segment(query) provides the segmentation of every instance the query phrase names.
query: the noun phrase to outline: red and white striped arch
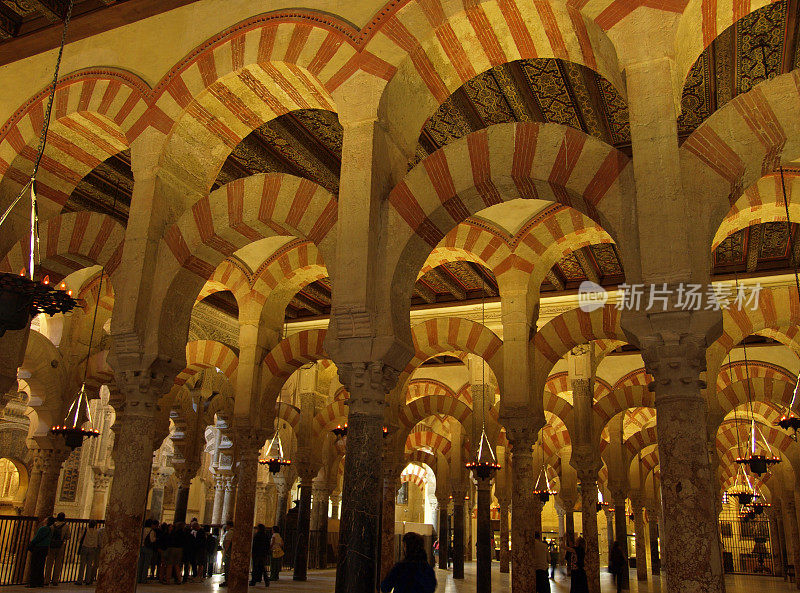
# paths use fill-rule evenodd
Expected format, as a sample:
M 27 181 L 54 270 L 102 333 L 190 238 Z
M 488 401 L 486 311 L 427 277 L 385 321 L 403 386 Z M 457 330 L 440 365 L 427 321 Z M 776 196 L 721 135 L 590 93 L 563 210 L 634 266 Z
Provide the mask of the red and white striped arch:
M 316 12 L 296 11 L 278 11 L 249 19 L 208 40 L 179 62 L 159 83 L 155 90 L 156 104 L 159 114 L 158 129 L 169 137 L 161 160 L 178 178 L 194 181 L 197 196 L 207 192 L 227 154 L 253 130 L 287 112 L 302 109 L 336 110 L 330 92 L 356 71 L 363 58 L 357 55 L 349 25 Z M 210 154 L 203 148 L 221 143 L 228 148 L 227 153 Z
M 253 274 L 252 289 L 251 295 L 256 302 L 262 305 L 266 304 L 268 300 L 274 302 L 276 308 L 283 312 L 291 299 L 307 285 L 330 276 L 321 253 L 315 244 L 306 240 L 296 239 L 283 246 L 268 258 L 263 263 Z
M 64 204 L 81 179 L 104 160 L 126 149 L 146 126 L 150 90 L 147 84 L 133 74 L 110 69 L 80 71 L 64 77 L 58 82 L 46 150 L 37 177 L 37 193 L 40 198 L 40 218 L 44 221 L 60 213 Z M 28 100 L 0 127 L 0 173 L 3 185 L 10 194 L 26 183 L 32 171 L 50 89 L 47 88 Z
M 437 459 L 436 455 L 420 449 L 407 453 L 405 456 L 405 461 L 409 463 L 419 463 L 428 465 L 431 469 L 435 471 L 437 467 Z
M 508 243 L 502 232 L 493 225 L 485 222 L 468 219 L 458 225 L 449 232 L 429 255 L 421 269 L 419 276 L 444 263 L 452 261 L 471 261 L 479 264 L 490 270 L 495 276 L 497 266 L 512 254 Z
M 240 308 L 242 303 L 250 290 L 250 280 L 248 271 L 244 269 L 238 264 L 236 260 L 226 259 L 220 263 L 203 286 L 196 300 L 199 301 L 217 292 L 226 291 L 232 292 Z
M 642 386 L 646 387 L 653 382 L 652 376 L 648 374 L 644 367 L 631 371 L 618 379 L 613 386 L 612 390 L 628 386 Z
M 100 273 L 93 277 L 81 287 L 77 295 L 78 301 L 85 315 L 92 313 L 99 299 L 99 309 L 109 315 L 113 310 L 115 297 L 113 288 L 107 276 L 103 276 L 102 287 L 100 280 Z
M 787 201 L 790 212 L 790 217 L 794 220 L 800 220 L 800 175 L 794 172 L 786 171 L 784 175 L 784 183 L 782 183 L 780 173 L 767 174 L 745 190 L 732 206 L 717 230 L 711 247 L 713 251 L 727 237 L 740 230 L 755 225 L 771 222 L 786 221 L 786 216 L 783 198 L 783 185 L 785 184 Z
M 791 161 L 800 156 L 800 122 L 795 116 L 800 108 L 800 73 L 796 70 L 759 84 L 747 93 L 740 94 L 710 116 L 685 140 L 680 149 L 683 175 L 694 180 L 690 188 L 692 200 L 701 200 L 703 204 L 702 212 L 710 217 L 703 229 L 708 233 L 706 245 L 711 245 L 719 225 L 746 188 L 756 183 L 762 176 L 775 170 L 779 164 Z
M 84 268 L 96 265 L 103 265 L 107 273 L 114 279 L 121 261 L 124 238 L 124 228 L 112 218 L 106 215 L 85 211 L 60 214 L 40 224 L 40 258 L 43 267 L 63 277 Z M 27 267 L 29 262 L 30 244 L 29 237 L 14 244 L 0 262 L 0 271 L 16 273 Z
M 320 438 L 335 427 L 346 423 L 348 416 L 348 408 L 344 400 L 335 400 L 323 408 L 313 419 L 313 432 L 316 437 Z
M 748 443 L 750 426 L 750 422 L 727 420 L 719 426 L 716 437 L 716 447 L 721 460 L 725 460 L 729 463 L 735 463 L 736 458 L 743 452 L 748 451 Z M 798 444 L 784 431 L 773 426 L 768 426 L 761 422 L 757 422 L 762 435 L 772 450 L 773 454 L 778 452 L 789 455 L 796 455 L 800 450 Z M 760 436 L 757 442 L 761 443 Z
M 765 378 L 777 381 L 783 381 L 794 386 L 797 378 L 784 367 L 769 362 L 758 360 L 749 360 L 746 366 L 744 360 L 739 360 L 725 365 L 721 368 L 717 377 L 717 389 L 720 390 L 725 388 L 736 382 L 743 381 L 749 378 Z
M 436 396 L 445 396 L 453 398 L 458 398 L 453 390 L 446 384 L 436 380 L 427 378 L 411 379 L 406 386 L 406 395 L 405 402 L 409 404 L 418 398 Z
M 175 386 L 181 386 L 196 373 L 208 368 L 218 367 L 228 378 L 231 382 L 235 382 L 238 365 L 238 357 L 234 351 L 224 344 L 210 340 L 198 340 L 188 342 L 186 346 L 186 368 L 177 375 L 175 381 Z
M 276 402 L 276 418 L 289 424 L 295 433 L 297 432 L 301 419 L 301 412 L 297 407 L 285 402 Z
M 409 482 L 416 485 L 422 489 L 424 489 L 427 483 L 427 471 L 418 465 L 410 464 L 401 472 L 400 481 L 402 483 Z
M 537 332 L 534 339 L 535 357 L 535 376 L 537 385 L 544 385 L 554 365 L 576 345 L 599 339 L 626 339 L 620 327 L 620 310 L 613 306 L 607 305 L 588 313 L 578 309 L 568 311 L 552 319 Z
M 739 20 L 776 0 L 689 0 L 685 4 L 676 31 L 675 39 L 676 65 L 679 76 L 680 87 L 676 89 L 676 96 L 680 98 L 685 80 L 692 66 L 706 48 L 721 34 Z
M 405 443 L 405 448 L 406 452 L 415 450 L 422 447 L 426 447 L 441 454 L 446 457 L 449 453 L 451 448 L 451 444 L 450 440 L 443 436 L 430 430 L 421 429 L 411 432 L 408 436 Z
M 597 71 L 625 93 L 613 44 L 596 24 L 581 14 L 578 8 L 555 2 L 506 0 L 495 2 L 480 0 L 464 3 L 441 0 L 419 0 L 405 3 L 402 8 L 385 18 L 365 47 L 385 64 L 384 71 L 390 69 L 391 78 L 381 100 L 381 112 L 394 122 L 401 148 L 410 155 L 424 123 L 449 96 L 466 82 L 492 67 L 519 59 L 558 58 L 581 64 Z
M 624 385 L 626 386 L 616 388 L 605 396 L 597 400 L 594 407 L 594 412 L 600 420 L 600 428 L 606 425 L 614 416 L 631 408 L 644 407 L 655 407 L 655 396 L 646 386 L 638 385 Z
M 430 395 L 413 400 L 401 408 L 398 416 L 398 420 L 403 429 L 410 432 L 417 423 L 433 415 L 442 416 L 448 416 L 456 420 L 467 430 L 471 424 L 472 409 L 459 399 L 449 395 Z
M 652 445 L 658 445 L 656 425 L 648 425 L 635 433 L 625 440 L 624 445 L 633 457 L 635 456 L 645 448 Z
M 305 330 L 289 336 L 277 344 L 265 357 L 262 366 L 262 389 L 266 397 L 276 397 L 280 389 L 288 378 L 299 368 L 309 362 L 314 362 L 322 358 L 327 358 L 323 344 L 327 330 L 321 329 L 317 330 Z
M 494 374 L 498 382 L 502 386 L 502 341 L 493 331 L 480 324 L 464 318 L 451 317 L 431 319 L 416 325 L 412 328 L 412 338 L 415 352 L 414 356 L 400 377 L 399 384 L 403 385 L 407 379 L 425 360 L 442 353 L 454 350 L 472 353 L 484 359 Z
M 726 420 L 738 416 L 740 419 L 742 414 L 750 414 L 751 409 L 757 421 L 764 422 L 769 425 L 773 425 L 783 416 L 784 410 L 771 401 L 763 400 L 759 401 L 746 402 L 740 403 L 727 414 Z

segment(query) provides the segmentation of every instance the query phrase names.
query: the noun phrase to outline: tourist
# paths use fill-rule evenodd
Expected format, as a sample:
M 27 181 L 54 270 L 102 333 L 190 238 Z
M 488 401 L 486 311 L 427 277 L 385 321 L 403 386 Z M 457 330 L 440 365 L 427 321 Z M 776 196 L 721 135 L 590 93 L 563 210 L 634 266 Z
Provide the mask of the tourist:
M 536 532 L 535 535 L 533 550 L 533 564 L 535 572 L 536 586 L 537 593 L 550 593 L 550 586 L 548 578 L 548 569 L 550 561 L 549 551 L 546 543 L 542 540 L 542 536 L 540 532 Z
M 207 533 L 205 542 L 206 548 L 206 577 L 212 577 L 215 571 L 217 559 L 216 559 L 219 546 L 218 540 L 211 530 L 210 526 L 206 526 L 206 531 Z
M 193 576 L 196 565 L 195 560 L 196 540 L 189 525 L 183 524 L 180 533 L 180 539 L 182 551 L 182 561 L 181 566 L 182 582 L 194 582 Z
M 424 548 L 424 541 L 421 535 L 411 532 L 403 535 L 404 553 L 404 559 L 395 565 L 380 585 L 381 593 L 387 593 L 391 591 L 395 593 L 434 593 L 437 583 L 435 572 L 428 562 L 428 558 Z
M 621 593 L 625 582 L 624 574 L 627 569 L 627 560 L 620 541 L 618 540 L 613 543 L 610 555 L 610 569 L 615 581 L 618 593 Z
M 140 553 L 138 565 L 137 583 L 145 583 L 147 579 L 149 569 L 152 563 L 153 556 L 156 550 L 157 537 L 154 525 L 155 521 L 148 519 L 144 525 L 140 547 Z
M 56 587 L 59 583 L 63 566 L 66 547 L 71 535 L 70 528 L 65 519 L 65 515 L 62 511 L 57 516 L 55 521 L 52 526 L 52 532 L 50 540 L 50 548 L 47 555 L 45 567 L 45 583 L 48 583 Z
M 202 581 L 205 579 L 206 573 L 206 568 L 207 552 L 206 548 L 208 535 L 203 527 L 196 523 L 193 523 L 193 532 L 195 539 L 194 566 L 194 575 Z
M 269 586 L 269 577 L 266 570 L 269 545 L 269 537 L 266 528 L 263 524 L 258 524 L 254 529 L 251 552 L 252 566 L 252 574 L 250 586 L 254 586 L 263 579 L 266 586 Z
M 45 565 L 47 556 L 50 548 L 50 544 L 52 533 L 52 526 L 55 522 L 54 517 L 48 517 L 45 522 L 41 523 L 34 536 L 28 546 L 28 550 L 31 554 L 30 565 L 30 578 L 28 587 L 43 587 L 45 584 Z
M 555 573 L 559 558 L 559 549 L 558 545 L 555 540 L 552 540 L 550 547 L 550 580 L 555 580 Z
M 573 561 L 571 573 L 571 584 L 570 593 L 588 593 L 588 581 L 584 566 L 586 549 L 585 541 L 583 537 L 578 537 L 571 551 Z
M 161 583 L 168 584 L 171 576 L 177 584 L 181 584 L 180 570 L 182 565 L 182 523 L 177 523 L 172 525 L 168 525 L 165 537 L 167 547 L 164 553 L 165 571 L 165 576 Z
M 270 563 L 270 581 L 278 581 L 284 553 L 284 543 L 280 533 L 279 527 L 277 525 L 272 528 L 273 533 L 270 540 L 270 554 L 271 558 Z
M 81 537 L 78 550 L 80 561 L 78 572 L 77 585 L 91 585 L 95 580 L 97 569 L 97 564 L 101 542 L 101 533 L 95 520 L 90 520 Z

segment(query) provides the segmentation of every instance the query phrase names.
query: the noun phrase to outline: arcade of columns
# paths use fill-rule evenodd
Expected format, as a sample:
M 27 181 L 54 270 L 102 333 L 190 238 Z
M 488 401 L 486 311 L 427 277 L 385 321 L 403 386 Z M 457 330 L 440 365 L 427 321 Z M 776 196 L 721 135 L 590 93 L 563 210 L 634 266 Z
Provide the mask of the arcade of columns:
M 531 555 L 534 532 L 542 529 L 542 505 L 532 491 L 543 466 L 556 478 L 567 531 L 585 535 L 590 591 L 599 592 L 599 532 L 636 533 L 637 577 L 647 579 L 646 557 L 659 555 L 669 591 L 724 591 L 717 502 L 735 480 L 742 417 L 754 418 L 782 463 L 756 484 L 768 500 L 776 539 L 782 532 L 790 562 L 800 566 L 796 491 L 798 444 L 773 424 L 790 403 L 798 369 L 798 297 L 792 276 L 748 274 L 735 282 L 761 287 L 759 308 L 686 310 L 677 299 L 679 283 L 733 286 L 732 278 L 711 278 L 720 244 L 743 228 L 786 221 L 780 185 L 785 180 L 791 215 L 800 216 L 796 161 L 800 156 L 800 75 L 790 54 L 779 71 L 757 78 L 680 137 L 677 129 L 688 72 L 720 35 L 773 7 L 729 1 L 669 1 L 657 9 L 636 0 L 564 3 L 557 0 L 448 2 L 427 0 L 289 9 L 254 15 L 251 1 L 198 2 L 67 45 L 48 147 L 39 173 L 42 267 L 81 296 L 81 308 L 0 338 L 0 389 L 9 408 L 28 416 L 24 514 L 51 514 L 68 450 L 47 432 L 64 414 L 88 366 L 89 388 L 109 394 L 94 406 L 114 423 L 92 460 L 94 489 L 104 491 L 107 542 L 101 554 L 98 592 L 132 592 L 142 520 L 164 504 L 165 483 L 174 484 L 175 517 L 186 516 L 192 478 L 206 480 L 211 521 L 281 521 L 294 481 L 299 481 L 299 526 L 323 527 L 330 497 L 342 493 L 336 592 L 368 592 L 393 555 L 394 495 L 410 464 L 428 467 L 435 477 L 439 519 L 453 524 L 456 578 L 463 572 L 465 516 L 477 489 L 463 464 L 473 456 L 482 423 L 503 467 L 492 483 L 477 483 L 478 514 L 484 518 L 490 500 L 501 509 L 502 568 L 511 570 L 512 591 L 533 591 Z M 602 80 L 622 104 L 630 144 L 615 148 L 602 133 L 546 117 L 479 123 L 430 152 L 417 142 L 428 119 L 484 71 L 519 60 L 576 65 Z M 266 170 L 228 182 L 218 176 L 228 157 L 257 129 L 288 114 L 311 110 L 331 112 L 341 128 L 338 177 L 331 181 L 296 170 Z M 52 51 L 0 67 L 8 91 L 0 102 L 0 206 L 5 209 L 32 168 Z M 572 292 L 546 296 L 554 267 L 587 246 L 613 244 L 627 284 L 646 283 L 675 289 L 662 308 L 621 311 L 616 293 L 601 307 L 585 312 Z M 129 154 L 133 194 L 126 214 L 65 205 L 91 171 L 121 153 Z M 498 287 L 490 300 L 438 305 L 418 281 L 445 264 L 468 261 Z M 0 270 L 18 271 L 27 259 L 26 207 L 15 207 L 0 238 Z M 287 318 L 287 307 L 303 289 L 324 278 L 332 289 L 331 311 L 306 321 Z M 247 590 L 251 531 L 234 530 L 229 590 Z M 278 429 L 293 461 L 291 469 L 269 477 L 257 461 Z M 236 312 L 208 311 L 214 293 L 232 294 Z M 754 334 L 768 340 L 751 352 L 745 368 L 741 342 Z M 598 491 L 612 504 L 598 531 Z M 89 344 L 93 311 L 99 301 L 98 330 Z M 345 441 L 330 431 L 347 422 Z M 431 304 L 412 307 L 412 294 Z

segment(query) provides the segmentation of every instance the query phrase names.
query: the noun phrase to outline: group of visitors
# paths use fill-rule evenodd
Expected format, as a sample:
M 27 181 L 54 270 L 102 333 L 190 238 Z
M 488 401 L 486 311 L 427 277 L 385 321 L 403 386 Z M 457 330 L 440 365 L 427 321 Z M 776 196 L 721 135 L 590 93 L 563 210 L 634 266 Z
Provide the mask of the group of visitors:
M 218 546 L 218 539 L 211 531 L 210 526 L 201 526 L 195 518 L 189 523 L 177 522 L 172 524 L 149 520 L 145 522 L 142 534 L 137 579 L 138 583 L 146 583 L 148 579 L 156 579 L 163 584 L 201 581 L 213 574 Z
M 67 545 L 72 534 L 63 512 L 54 517 L 48 517 L 40 523 L 28 546 L 30 554 L 30 576 L 27 587 L 57 586 L 60 582 Z M 98 559 L 103 537 L 103 528 L 98 526 L 96 521 L 90 520 L 80 536 L 78 547 L 79 564 L 76 585 L 92 585 L 96 577 Z
M 267 588 L 270 581 L 277 581 L 283 560 L 284 552 L 284 543 L 278 526 L 273 526 L 270 533 L 263 524 L 258 524 L 254 529 L 251 554 L 252 574 L 249 585 L 254 586 L 263 580 Z

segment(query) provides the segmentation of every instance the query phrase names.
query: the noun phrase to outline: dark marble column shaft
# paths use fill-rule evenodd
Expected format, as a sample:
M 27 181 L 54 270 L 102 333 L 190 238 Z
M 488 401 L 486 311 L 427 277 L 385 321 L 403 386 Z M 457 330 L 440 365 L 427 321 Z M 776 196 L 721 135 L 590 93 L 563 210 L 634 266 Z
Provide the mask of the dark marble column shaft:
M 300 487 L 300 500 L 297 524 L 297 532 L 293 571 L 293 580 L 300 581 L 306 581 L 307 577 L 309 542 L 309 538 L 313 475 L 309 474 L 302 477 Z
M 771 510 L 769 513 L 769 521 L 770 543 L 771 552 L 773 563 L 773 574 L 776 576 L 782 576 L 783 572 L 782 557 L 781 559 L 780 547 L 778 523 L 778 519 L 775 512 Z
M 616 541 L 620 542 L 626 561 L 626 567 L 628 564 L 629 553 L 628 546 L 628 537 L 626 507 L 626 499 L 624 494 L 614 498 L 615 513 L 614 511 L 615 531 Z M 629 574 L 627 570 L 623 574 L 623 588 L 627 590 L 629 587 Z
M 785 515 L 785 527 L 787 538 L 787 543 L 790 551 L 792 562 L 795 568 L 795 585 L 800 590 L 800 575 L 797 567 L 800 567 L 800 536 L 798 533 L 798 524 L 796 508 L 793 492 L 788 492 L 788 495 L 782 505 Z
M 381 531 L 381 558 L 380 577 L 381 581 L 386 577 L 394 564 L 396 552 L 395 549 L 395 512 L 397 492 L 399 485 L 399 479 L 394 475 L 385 475 L 383 481 L 382 508 Z
M 492 532 L 491 525 L 491 479 L 479 478 L 477 486 L 477 517 L 476 550 L 477 561 L 476 572 L 476 593 L 491 593 L 492 588 L 491 571 L 492 573 L 491 558 L 493 551 L 491 547 Z
M 533 492 L 534 486 L 533 460 L 531 452 L 534 441 L 528 433 L 511 441 L 512 446 L 511 467 L 512 491 L 511 540 L 511 593 L 529 593 L 535 590 L 535 571 L 532 563 L 537 509 L 536 496 Z
M 180 522 L 185 523 L 186 519 L 190 489 L 190 485 L 180 484 L 176 491 L 174 521 L 175 523 Z
M 465 514 L 464 495 L 462 491 L 460 494 L 454 491 L 453 499 L 453 579 L 464 579 L 464 567 L 465 553 L 464 549 L 465 543 L 464 539 L 465 531 Z
M 448 525 L 449 521 L 448 506 L 447 501 L 443 502 L 440 501 L 439 506 L 439 530 L 438 534 L 439 544 L 439 568 L 443 570 L 447 569 L 448 564 L 450 537 Z
M 599 544 L 599 537 L 597 523 L 597 472 L 592 470 L 578 472 L 581 486 L 581 511 L 583 536 L 586 544 L 585 553 L 585 569 L 587 576 L 589 593 L 600 593 Z
M 635 538 L 637 577 L 637 581 L 648 581 L 647 568 L 647 544 L 645 531 L 644 510 L 639 500 L 634 502 Z
M 660 559 L 658 539 L 659 539 L 659 533 L 657 517 L 657 510 L 652 513 L 649 513 L 649 520 L 648 524 L 649 530 L 650 547 L 651 571 L 653 575 L 660 575 Z
M 238 484 L 237 482 L 235 506 L 233 513 L 234 528 L 227 576 L 228 586 L 228 593 L 247 593 L 248 587 L 251 557 L 254 515 L 258 472 L 258 461 L 259 451 L 268 436 L 265 431 L 244 427 L 236 430 L 234 434 L 236 451 Z
M 509 538 L 509 513 L 508 502 L 501 500 L 500 503 L 500 544 L 499 561 L 501 573 L 509 573 L 510 567 Z
M 53 449 L 43 453 L 44 457 L 43 469 L 37 497 L 35 511 L 35 516 L 40 517 L 47 517 L 53 515 L 57 493 L 57 489 L 62 465 L 69 455 L 69 450 L 63 449 Z

